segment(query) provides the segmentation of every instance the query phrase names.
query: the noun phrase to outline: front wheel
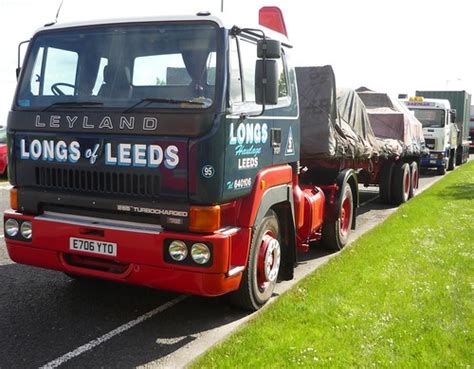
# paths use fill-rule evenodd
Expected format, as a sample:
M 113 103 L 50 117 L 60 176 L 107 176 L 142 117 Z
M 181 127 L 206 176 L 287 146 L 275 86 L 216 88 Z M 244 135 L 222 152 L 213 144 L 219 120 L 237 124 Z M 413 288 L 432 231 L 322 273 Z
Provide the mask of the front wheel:
M 349 236 L 349 231 L 352 226 L 354 209 L 353 196 L 351 186 L 346 182 L 341 192 L 341 198 L 338 210 L 336 221 L 327 221 L 323 224 L 322 233 L 322 244 L 326 249 L 336 251 L 340 250 L 347 244 Z
M 261 221 L 253 233 L 249 254 L 248 264 L 242 278 L 239 290 L 232 293 L 230 297 L 233 304 L 247 310 L 256 311 L 266 303 L 272 295 L 277 281 L 281 260 L 281 240 L 279 222 L 276 213 L 272 210 L 271 209 Z
M 438 166 L 437 169 L 437 174 L 440 175 L 444 175 L 446 172 L 446 165 L 441 165 L 443 166 Z
M 455 149 L 451 149 L 450 152 L 448 164 L 448 168 L 447 169 L 448 171 L 452 171 L 455 167 L 456 159 L 456 151 Z

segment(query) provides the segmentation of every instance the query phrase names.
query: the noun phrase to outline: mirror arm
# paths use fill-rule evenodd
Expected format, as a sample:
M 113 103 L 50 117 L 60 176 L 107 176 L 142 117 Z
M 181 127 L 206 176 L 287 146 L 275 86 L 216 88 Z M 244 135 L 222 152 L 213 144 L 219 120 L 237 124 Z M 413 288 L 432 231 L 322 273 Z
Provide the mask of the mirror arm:
M 18 46 L 17 64 L 16 75 L 16 76 L 18 80 L 21 70 L 20 60 L 21 58 L 21 46 L 25 44 L 30 42 L 30 40 L 27 40 L 20 42 Z

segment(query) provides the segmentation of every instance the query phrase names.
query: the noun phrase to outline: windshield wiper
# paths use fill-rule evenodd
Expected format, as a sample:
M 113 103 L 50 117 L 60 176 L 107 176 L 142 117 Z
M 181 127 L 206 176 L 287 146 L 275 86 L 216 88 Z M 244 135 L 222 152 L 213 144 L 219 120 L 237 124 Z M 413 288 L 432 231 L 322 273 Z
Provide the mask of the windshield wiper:
M 144 107 L 150 104 L 151 103 L 157 103 L 178 104 L 200 105 L 199 106 L 205 105 L 204 103 L 200 101 L 186 100 L 182 100 L 167 98 L 143 98 L 135 104 L 125 110 L 123 113 L 128 113 L 132 111 L 137 107 L 140 105 L 144 104 Z
M 48 106 L 42 110 L 43 112 L 51 110 L 52 108 L 59 107 L 82 107 L 95 106 L 99 106 L 103 105 L 103 102 L 82 101 L 78 101 L 74 102 L 56 102 Z

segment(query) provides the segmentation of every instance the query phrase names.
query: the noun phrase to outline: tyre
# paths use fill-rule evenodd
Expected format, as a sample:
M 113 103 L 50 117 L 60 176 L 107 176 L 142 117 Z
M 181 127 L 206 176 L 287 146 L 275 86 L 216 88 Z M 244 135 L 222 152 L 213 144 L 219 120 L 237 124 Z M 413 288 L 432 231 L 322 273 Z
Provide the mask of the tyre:
M 386 204 L 391 204 L 391 186 L 394 164 L 392 161 L 386 161 L 382 166 L 379 176 L 379 195 L 382 202 Z
M 459 166 L 466 162 L 466 161 L 463 160 L 463 150 L 462 146 L 458 147 L 456 158 L 456 165 Z
M 454 169 L 456 164 L 456 151 L 455 149 L 451 149 L 450 152 L 448 164 L 447 170 L 450 171 Z
M 336 251 L 340 250 L 347 244 L 349 236 L 349 231 L 352 225 L 354 209 L 353 196 L 351 186 L 346 182 L 341 192 L 341 198 L 337 212 L 337 219 L 334 221 L 327 221 L 323 224 L 322 233 L 322 244 L 326 249 Z
M 418 189 L 419 181 L 419 173 L 418 166 L 417 162 L 412 162 L 410 165 L 410 187 L 409 198 L 411 198 L 415 196 Z
M 410 167 L 408 163 L 398 162 L 395 166 L 392 181 L 392 203 L 395 205 L 399 205 L 407 201 L 409 197 L 411 180 L 410 179 Z
M 446 172 L 447 166 L 445 165 L 441 165 L 443 166 L 438 166 L 437 169 L 437 173 L 440 175 L 444 175 Z
M 281 260 L 281 241 L 279 221 L 274 211 L 271 209 L 261 221 L 253 233 L 249 254 L 249 258 L 247 267 L 243 274 L 239 289 L 230 295 L 231 301 L 234 305 L 247 310 L 256 311 L 266 303 L 272 295 L 277 281 Z

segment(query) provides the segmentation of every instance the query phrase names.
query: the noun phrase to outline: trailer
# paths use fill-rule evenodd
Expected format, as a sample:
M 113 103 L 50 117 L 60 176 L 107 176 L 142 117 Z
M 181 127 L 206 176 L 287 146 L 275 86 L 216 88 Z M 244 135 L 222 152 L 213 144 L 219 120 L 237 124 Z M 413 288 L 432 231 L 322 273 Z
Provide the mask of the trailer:
M 262 25 L 244 29 L 207 13 L 181 17 L 158 17 L 48 25 L 36 32 L 30 40 L 8 121 L 10 199 L 11 209 L 4 213 L 5 240 L 10 258 L 15 262 L 60 271 L 74 278 L 97 278 L 205 296 L 229 294 L 234 304 L 253 311 L 264 305 L 272 295 L 277 280 L 292 279 L 298 251 L 307 251 L 311 242 L 320 240 L 326 247 L 338 250 L 346 245 L 350 230 L 355 227 L 358 202 L 358 183 L 378 183 L 385 198 L 400 203 L 407 200 L 417 186 L 416 160 L 379 153 L 367 122 L 362 127 L 365 133 L 355 128 L 365 116 L 355 117 L 332 100 L 327 106 L 332 115 L 319 121 L 301 101 L 295 70 L 288 57 L 291 51 L 280 9 L 271 6 L 260 11 Z M 329 136 L 337 149 L 344 145 L 346 151 L 322 157 L 307 145 L 316 126 L 327 133 L 318 140 L 324 145 Z M 336 95 L 325 90 L 324 95 L 344 101 L 358 102 L 355 92 Z M 309 100 L 314 112 L 322 110 Z M 330 81 L 327 85 L 331 91 L 336 85 Z
M 400 205 L 416 194 L 418 188 L 419 176 L 418 166 L 422 149 L 421 123 L 419 131 L 411 132 L 411 115 L 406 111 L 396 111 L 384 112 L 385 117 L 401 119 L 402 127 L 392 127 L 393 119 L 375 122 L 359 92 L 337 87 L 334 73 L 331 66 L 322 67 L 296 67 L 298 83 L 301 129 L 303 133 L 301 139 L 301 166 L 311 169 L 301 177 L 306 181 L 319 184 L 335 184 L 338 175 L 345 170 L 352 170 L 358 183 L 368 186 L 378 186 L 381 200 L 387 204 Z M 403 136 L 407 132 L 407 139 L 400 138 L 400 131 Z M 407 129 L 402 126 L 408 120 Z

